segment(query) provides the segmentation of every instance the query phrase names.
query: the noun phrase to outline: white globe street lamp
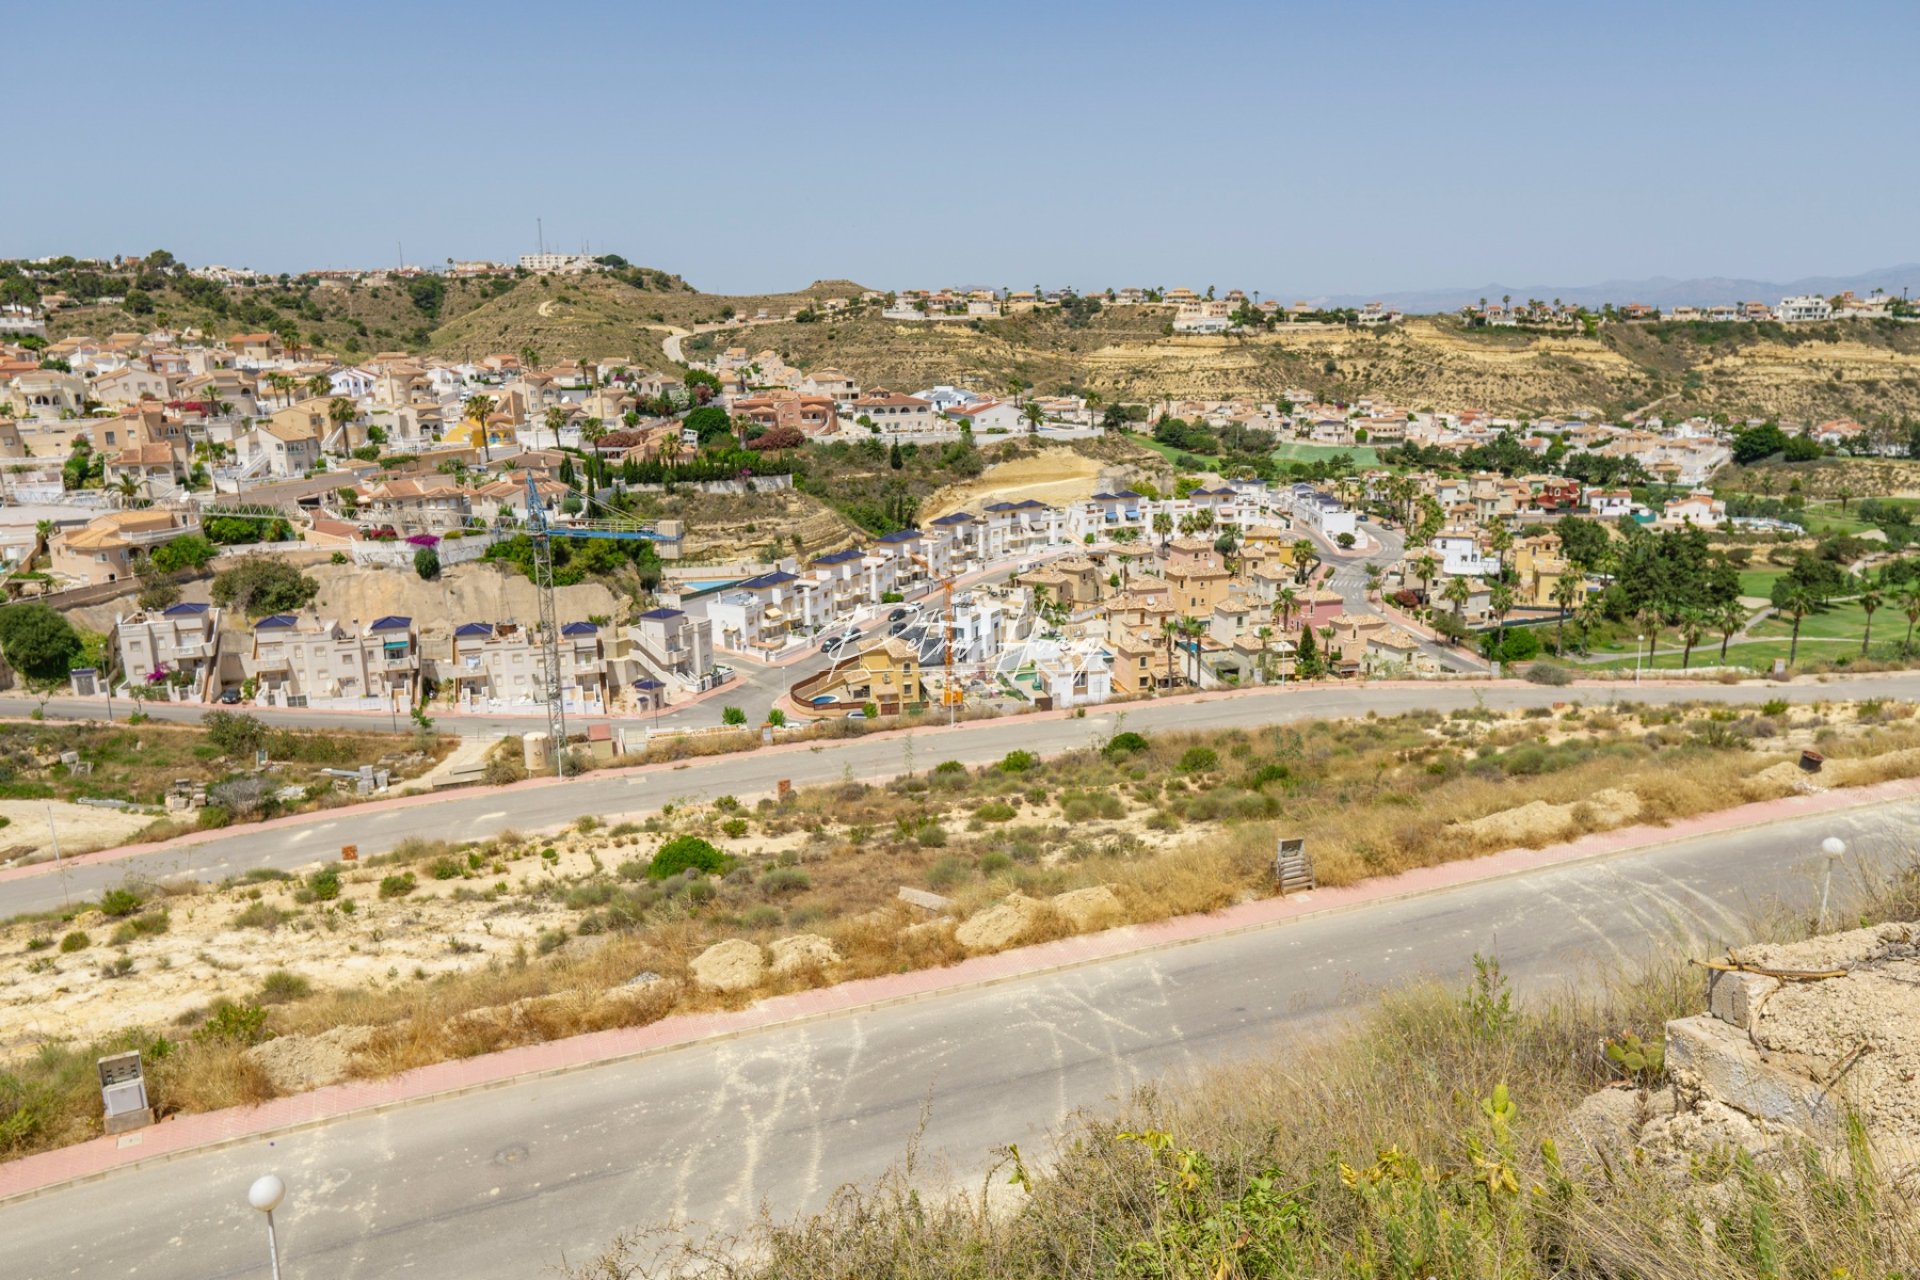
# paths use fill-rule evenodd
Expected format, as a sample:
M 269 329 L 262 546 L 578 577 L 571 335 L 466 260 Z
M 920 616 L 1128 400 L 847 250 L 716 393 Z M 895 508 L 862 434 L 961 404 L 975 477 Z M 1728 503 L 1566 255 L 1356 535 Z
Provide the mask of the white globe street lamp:
M 286 1191 L 285 1183 L 276 1175 L 268 1174 L 260 1177 L 249 1187 L 248 1200 L 251 1207 L 265 1214 L 267 1226 L 273 1280 L 281 1280 L 273 1221 L 273 1210 L 283 1202 Z
M 1827 916 L 1831 881 L 1835 865 L 1843 858 L 1847 851 L 1847 844 L 1838 837 L 1829 836 L 1821 843 L 1821 849 L 1825 857 L 1818 921 L 1818 928 L 1824 933 L 1827 925 Z

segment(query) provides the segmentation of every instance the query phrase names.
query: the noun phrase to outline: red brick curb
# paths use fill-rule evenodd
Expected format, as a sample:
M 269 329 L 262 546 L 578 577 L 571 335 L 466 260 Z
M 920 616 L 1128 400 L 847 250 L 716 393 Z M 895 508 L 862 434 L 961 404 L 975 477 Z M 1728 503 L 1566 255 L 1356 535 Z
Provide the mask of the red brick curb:
M 739 1010 L 672 1016 L 647 1026 L 594 1033 L 416 1069 L 385 1079 L 342 1083 L 250 1107 L 181 1116 L 121 1138 L 105 1137 L 0 1165 L 0 1202 L 31 1197 L 72 1183 L 96 1180 L 133 1167 L 366 1115 L 793 1025 L 871 1010 L 1298 921 L 1668 845 L 1684 840 L 1920 796 L 1920 778 L 1754 803 L 1657 826 L 1643 824 L 1588 836 L 1543 850 L 1515 849 L 1286 898 L 1264 898 L 1214 912 L 1125 927 L 973 958 L 948 967 L 859 980 L 763 1000 Z

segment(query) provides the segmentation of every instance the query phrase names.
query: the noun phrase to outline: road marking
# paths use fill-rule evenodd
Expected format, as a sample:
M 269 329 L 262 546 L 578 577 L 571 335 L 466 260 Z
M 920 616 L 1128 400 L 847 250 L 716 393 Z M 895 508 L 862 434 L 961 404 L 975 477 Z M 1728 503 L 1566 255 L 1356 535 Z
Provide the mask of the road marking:
M 477 823 L 489 821 L 507 816 L 507 811 L 497 811 L 479 815 L 469 821 Z

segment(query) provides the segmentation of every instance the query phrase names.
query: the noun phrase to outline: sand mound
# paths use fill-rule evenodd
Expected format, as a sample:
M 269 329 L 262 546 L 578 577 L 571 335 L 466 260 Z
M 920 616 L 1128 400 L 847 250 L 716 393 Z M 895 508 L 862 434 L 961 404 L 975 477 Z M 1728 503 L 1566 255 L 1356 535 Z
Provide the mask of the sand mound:
M 425 583 L 409 570 L 374 571 L 349 565 L 316 565 L 305 571 L 320 585 L 314 607 L 322 616 L 367 621 L 390 614 L 411 616 L 421 632 L 445 633 L 464 621 L 519 621 L 530 624 L 540 617 L 534 585 L 522 575 L 508 572 L 493 564 L 475 563 L 450 567 L 436 582 Z M 595 582 L 556 588 L 557 605 L 564 617 L 621 616 L 625 606 L 608 588 Z
M 1609 829 L 1635 821 L 1642 809 L 1640 798 L 1629 790 L 1610 788 L 1599 791 L 1582 801 L 1564 804 L 1537 801 L 1453 825 L 1453 829 L 1484 845 L 1506 847 L 1553 842 L 1590 830 Z
M 365 1046 L 373 1037 L 375 1029 L 365 1026 L 344 1026 L 313 1036 L 283 1036 L 247 1049 L 246 1056 L 260 1066 L 280 1093 L 295 1093 L 334 1083 L 347 1077 L 354 1053 Z
M 987 501 L 1020 501 L 1029 499 L 1056 504 L 1083 501 L 1099 490 L 1107 465 L 1068 449 L 1047 449 L 1035 454 L 987 467 L 977 478 L 936 491 L 922 509 L 929 519 Z
M 775 940 L 770 945 L 773 972 L 780 976 L 810 969 L 824 969 L 840 963 L 841 958 L 829 939 L 815 934 L 801 934 Z
M 725 992 L 743 991 L 758 985 L 765 975 L 766 965 L 759 946 L 743 939 L 732 939 L 711 946 L 692 962 L 691 968 L 697 983 L 708 988 Z
M 1016 893 L 965 921 L 955 931 L 956 940 L 969 951 L 994 951 L 1011 945 L 1027 933 L 1039 920 L 1046 906 L 1042 902 Z
M 1119 916 L 1122 907 L 1118 897 L 1107 886 L 1096 886 L 1057 894 L 1051 900 L 1052 908 L 1079 932 L 1102 927 Z

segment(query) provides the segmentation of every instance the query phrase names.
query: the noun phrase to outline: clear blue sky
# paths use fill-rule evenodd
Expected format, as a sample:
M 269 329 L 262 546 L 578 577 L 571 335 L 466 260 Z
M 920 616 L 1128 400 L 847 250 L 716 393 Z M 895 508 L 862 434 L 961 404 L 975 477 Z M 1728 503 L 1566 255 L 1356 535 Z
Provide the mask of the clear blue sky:
M 997 3 L 445 4 L 340 0 L 327 6 L 105 3 L 27 6 L 7 19 L 8 84 L 31 161 L 11 161 L 0 257 L 147 251 L 279 271 L 412 260 L 509 257 L 533 249 L 538 216 L 552 248 L 615 251 L 722 292 L 793 288 L 822 276 L 878 285 L 1235 285 L 1289 296 L 1503 282 L 1573 284 L 1637 276 L 1846 274 L 1919 259 L 1920 121 L 1896 86 L 1920 54 L 1920 6 L 1906 2 L 1830 4 Z

